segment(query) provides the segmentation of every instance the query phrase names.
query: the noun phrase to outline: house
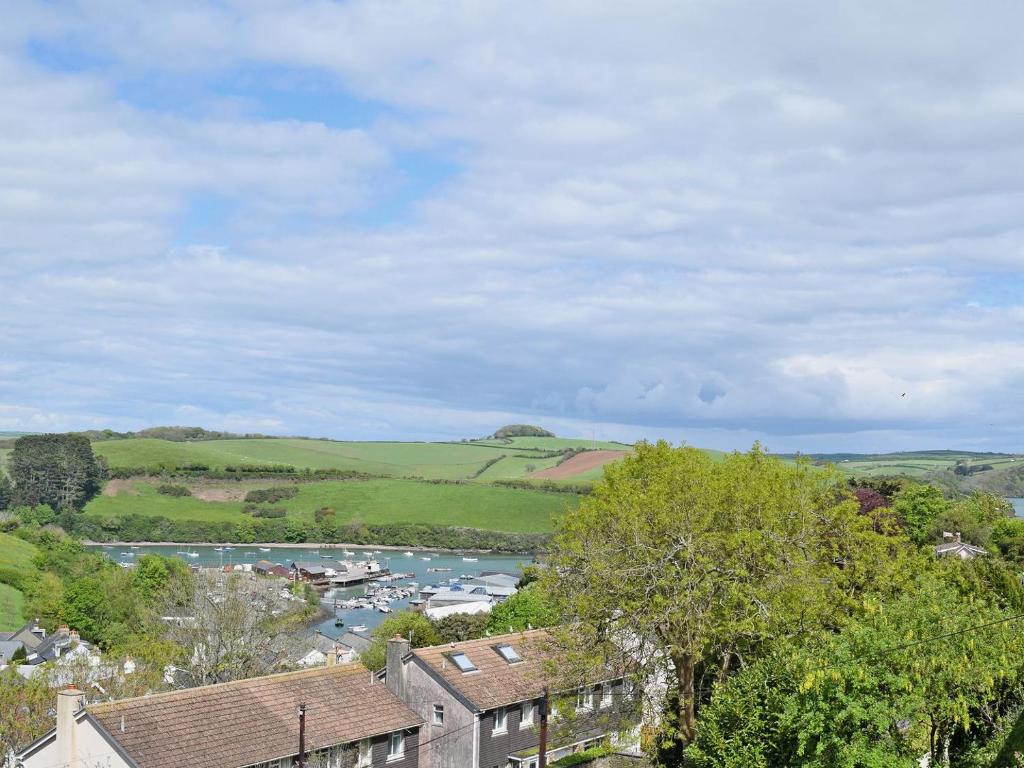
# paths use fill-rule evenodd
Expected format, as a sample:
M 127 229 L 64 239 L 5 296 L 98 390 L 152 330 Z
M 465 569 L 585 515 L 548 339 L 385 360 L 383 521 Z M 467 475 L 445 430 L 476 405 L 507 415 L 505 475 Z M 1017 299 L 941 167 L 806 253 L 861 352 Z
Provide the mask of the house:
M 27 657 L 23 664 L 29 666 L 34 666 L 64 658 L 89 654 L 91 647 L 89 643 L 81 639 L 78 632 L 62 624 L 57 630 L 44 638 L 31 650 L 27 649 Z
M 300 562 L 293 562 L 291 565 L 291 574 L 299 580 L 314 583 L 326 583 L 327 579 L 327 575 L 326 568 L 318 563 Z
M 551 636 L 542 629 L 413 650 L 402 637 L 389 640 L 384 678 L 388 686 L 426 721 L 421 742 L 420 766 L 428 768 L 538 768 L 539 725 L 547 687 L 553 685 L 549 663 L 556 653 Z M 611 738 L 622 723 L 622 714 L 631 708 L 622 678 L 611 678 L 572 692 L 568 700 L 576 704 L 574 717 L 560 719 L 553 713 L 548 745 L 548 762 Z M 558 697 L 562 707 L 571 706 Z
M 301 659 L 296 663 L 302 667 L 310 667 L 333 663 L 350 663 L 358 660 L 358 655 L 370 645 L 369 640 L 351 632 L 347 632 L 337 639 L 328 636 L 317 631 L 312 639 L 312 649 Z
M 968 543 L 962 542 L 960 531 L 953 534 L 943 534 L 952 538 L 952 541 L 948 541 L 936 546 L 935 551 L 936 556 L 942 557 L 949 556 L 959 557 L 961 559 L 972 559 L 978 556 L 983 556 L 988 554 L 984 548 L 972 545 Z
M 267 560 L 260 560 L 253 564 L 252 569 L 257 575 L 266 576 L 274 576 L 288 578 L 292 577 L 292 571 L 282 565 L 271 562 Z
M 284 768 L 293 766 L 298 752 L 300 704 L 305 704 L 305 742 L 308 766 L 376 768 L 418 768 L 418 742 L 422 719 L 360 665 L 330 666 L 99 704 L 84 704 L 84 693 L 72 687 L 57 694 L 57 727 L 20 753 L 16 764 L 28 768 L 102 765 L 106 768 Z
M 45 629 L 40 626 L 38 618 L 33 621 L 28 623 L 18 630 L 11 633 L 5 633 L 2 639 L 6 641 L 17 642 L 24 646 L 27 652 L 31 652 L 46 640 L 47 633 Z

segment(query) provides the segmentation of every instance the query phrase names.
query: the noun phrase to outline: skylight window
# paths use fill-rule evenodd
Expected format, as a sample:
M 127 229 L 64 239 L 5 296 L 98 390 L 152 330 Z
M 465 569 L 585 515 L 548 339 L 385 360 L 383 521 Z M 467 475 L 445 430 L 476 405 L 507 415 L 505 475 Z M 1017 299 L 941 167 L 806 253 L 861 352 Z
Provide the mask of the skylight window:
M 476 671 L 477 667 L 472 663 L 466 654 L 462 652 L 450 654 L 450 659 L 458 668 L 462 672 L 467 672 Z
M 517 663 L 523 661 L 522 657 L 519 654 L 511 645 L 505 644 L 495 646 L 495 650 L 501 655 L 504 660 L 510 664 Z

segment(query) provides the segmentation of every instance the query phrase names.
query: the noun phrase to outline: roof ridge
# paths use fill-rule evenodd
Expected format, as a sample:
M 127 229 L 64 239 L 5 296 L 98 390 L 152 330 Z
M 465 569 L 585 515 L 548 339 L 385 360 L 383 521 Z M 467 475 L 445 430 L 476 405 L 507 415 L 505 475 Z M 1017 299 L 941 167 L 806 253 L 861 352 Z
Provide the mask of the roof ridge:
M 333 665 L 308 669 L 293 670 L 220 683 L 215 683 L 188 688 L 140 695 L 86 706 L 86 710 L 93 713 L 102 713 L 120 706 L 144 700 L 179 698 L 187 698 L 200 692 L 207 692 L 211 689 L 225 689 L 257 684 L 267 681 L 290 677 L 307 677 L 336 675 L 340 674 L 351 675 L 360 671 L 370 673 L 369 669 L 357 662 L 355 663 Z
M 457 649 L 463 646 L 480 643 L 486 644 L 505 640 L 513 638 L 532 637 L 540 635 L 545 635 L 550 636 L 550 632 L 544 628 L 537 628 L 521 631 L 496 635 L 451 643 L 443 643 L 431 646 L 425 646 L 411 649 L 411 653 L 415 654 L 420 651 L 424 651 L 438 649 Z

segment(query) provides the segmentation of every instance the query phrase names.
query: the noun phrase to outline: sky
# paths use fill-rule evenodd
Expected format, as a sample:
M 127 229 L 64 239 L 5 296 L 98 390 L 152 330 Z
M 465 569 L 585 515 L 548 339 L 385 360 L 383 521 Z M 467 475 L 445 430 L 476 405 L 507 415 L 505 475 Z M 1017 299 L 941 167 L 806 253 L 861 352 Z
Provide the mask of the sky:
M 199 0 L 0 2 L 0 426 L 0 430 L 136 429 L 161 424 L 352 439 L 447 439 L 487 435 L 503 423 L 532 422 L 566 435 L 630 441 L 646 437 L 721 449 L 746 448 L 756 439 L 775 451 L 1024 450 L 1024 45 L 1024 3 L 993 0 L 981 9 L 959 2 L 736 2 L 725 0 L 594 2 Z

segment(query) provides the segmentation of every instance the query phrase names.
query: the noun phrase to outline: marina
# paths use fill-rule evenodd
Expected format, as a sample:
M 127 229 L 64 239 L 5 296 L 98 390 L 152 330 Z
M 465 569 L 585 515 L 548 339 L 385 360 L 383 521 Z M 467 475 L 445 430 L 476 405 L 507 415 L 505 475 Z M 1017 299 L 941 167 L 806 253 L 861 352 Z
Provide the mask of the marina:
M 361 569 L 353 569 L 348 575 L 336 571 L 322 587 L 321 603 L 329 615 L 313 628 L 327 636 L 338 637 L 346 632 L 367 633 L 392 613 L 421 604 L 420 591 L 431 586 L 446 587 L 461 579 L 471 579 L 490 572 L 517 574 L 534 559 L 528 553 L 519 555 L 429 551 L 418 557 L 412 553 L 374 549 L 370 547 L 301 547 L 280 547 L 252 544 L 229 547 L 212 545 L 184 546 L 180 544 L 145 546 L 129 550 L 123 545 L 87 545 L 92 549 L 100 550 L 119 564 L 129 568 L 140 557 L 148 553 L 178 558 L 195 567 L 253 566 L 257 561 L 266 561 L 290 571 L 293 563 L 322 567 L 326 573 L 332 561 L 343 563 L 349 560 L 356 566 L 374 559 L 379 565 L 380 573 L 371 575 Z

